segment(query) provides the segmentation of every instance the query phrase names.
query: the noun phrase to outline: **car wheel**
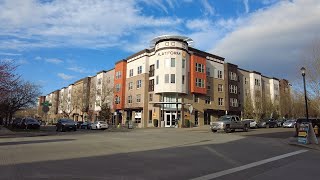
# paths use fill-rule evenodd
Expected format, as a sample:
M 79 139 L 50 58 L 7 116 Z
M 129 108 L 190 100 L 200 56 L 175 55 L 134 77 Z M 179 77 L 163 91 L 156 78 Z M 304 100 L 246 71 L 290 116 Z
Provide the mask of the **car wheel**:
M 267 126 L 266 124 L 266 128 L 270 128 L 269 123 Z
M 274 128 L 277 128 L 279 126 L 276 124 L 275 123 Z
M 255 125 L 255 128 L 258 128 L 258 125 Z
M 60 132 L 64 132 L 62 131 L 64 130 L 62 126 L 60 128 Z
M 74 128 L 74 131 L 77 131 L 77 128 Z
M 217 133 L 217 130 L 211 129 L 211 131 L 215 133 L 216 131 Z
M 59 130 L 57 126 L 56 129 L 57 133 Z
M 243 131 L 247 132 L 248 130 L 248 129 L 247 125 L 244 125 Z
M 231 129 L 229 125 L 227 125 L 225 129 L 226 134 L 227 133 L 230 133 L 231 131 Z

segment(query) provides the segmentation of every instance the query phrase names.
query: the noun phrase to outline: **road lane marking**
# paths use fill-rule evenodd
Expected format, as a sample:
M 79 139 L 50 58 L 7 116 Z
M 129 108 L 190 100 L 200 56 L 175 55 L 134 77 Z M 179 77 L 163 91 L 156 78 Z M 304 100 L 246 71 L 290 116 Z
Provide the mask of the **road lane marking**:
M 230 174 L 244 170 L 254 167 L 258 166 L 271 162 L 286 158 L 292 156 L 300 154 L 309 151 L 307 150 L 301 150 L 297 151 L 270 158 L 255 162 L 245 165 L 230 169 L 214 173 L 203 176 L 196 178 L 190 180 L 208 180 L 213 179 Z
M 240 164 L 227 156 L 226 156 L 219 152 L 214 149 L 207 146 L 202 147 L 207 150 L 217 156 L 223 159 L 229 163 L 229 164 L 236 165 L 240 165 Z

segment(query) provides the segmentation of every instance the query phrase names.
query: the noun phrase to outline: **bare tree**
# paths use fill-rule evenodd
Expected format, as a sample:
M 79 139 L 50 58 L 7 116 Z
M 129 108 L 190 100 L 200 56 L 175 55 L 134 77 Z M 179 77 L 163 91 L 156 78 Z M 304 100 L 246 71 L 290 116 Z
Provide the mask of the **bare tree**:
M 1 60 L 0 63 L 0 102 L 4 101 L 7 97 L 10 92 L 14 91 L 14 88 L 20 77 L 14 73 L 17 67 L 13 62 L 6 60 Z
M 309 45 L 311 46 L 307 48 L 305 55 L 303 59 L 302 66 L 306 67 L 306 78 L 308 97 L 310 105 L 310 108 L 312 108 L 317 112 L 315 112 L 319 117 L 320 113 L 320 42 L 319 40 Z M 301 86 L 302 88 L 302 84 L 301 82 Z
M 254 118 L 254 108 L 252 103 L 251 94 L 252 93 L 247 93 L 249 94 L 245 94 L 244 107 L 244 113 L 243 115 L 245 119 L 250 119 Z
M 38 86 L 32 83 L 23 81 L 20 81 L 14 84 L 14 91 L 9 92 L 6 99 L 1 103 L 2 108 L 4 111 L 6 119 L 6 125 L 10 122 L 12 118 L 14 113 L 21 109 L 25 108 L 29 108 L 37 104 L 37 97 L 41 94 Z

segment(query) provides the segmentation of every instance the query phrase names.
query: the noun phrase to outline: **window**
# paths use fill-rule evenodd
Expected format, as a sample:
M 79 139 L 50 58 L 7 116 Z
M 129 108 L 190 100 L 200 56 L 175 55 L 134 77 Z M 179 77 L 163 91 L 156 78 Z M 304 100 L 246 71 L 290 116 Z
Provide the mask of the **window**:
M 120 104 L 120 98 L 121 97 L 117 96 L 115 98 L 115 104 Z
M 197 94 L 196 96 L 195 93 L 193 97 L 194 97 L 194 102 L 198 103 L 199 102 L 199 98 Z
M 133 82 L 129 82 L 128 90 L 129 88 L 129 90 L 133 89 Z
M 158 85 L 159 81 L 159 76 L 156 76 L 156 85 Z
M 206 69 L 206 75 L 209 76 L 210 76 L 210 68 L 208 66 Z
M 199 63 L 196 63 L 196 71 L 198 72 L 202 72 L 203 74 L 204 70 L 204 65 Z
M 205 100 L 205 104 L 211 104 L 211 97 L 210 96 L 206 96 Z
M 156 63 L 156 69 L 159 69 L 159 60 L 157 60 Z
M 139 103 L 141 102 L 141 94 L 137 94 L 136 97 L 136 102 Z
M 154 75 L 154 64 L 152 65 L 150 65 L 149 77 L 153 77 Z
M 137 74 L 141 74 L 142 72 L 142 66 L 139 66 L 137 70 Z
M 275 91 L 279 91 L 279 88 L 277 84 L 274 84 L 274 87 Z
M 152 119 L 153 115 L 152 110 L 149 110 L 149 118 L 148 123 L 151 124 L 152 124 Z
M 171 74 L 171 83 L 175 83 L 175 74 Z
M 185 67 L 186 60 L 184 59 L 182 59 L 182 68 L 186 68 Z
M 153 94 L 149 94 L 149 101 L 152 102 L 153 100 Z
M 182 75 L 182 84 L 186 83 L 185 82 L 185 75 Z
M 107 83 L 110 83 L 111 82 L 111 78 L 109 76 L 107 79 Z
M 223 78 L 222 71 L 218 70 L 217 72 L 218 74 L 218 78 L 221 79 Z
M 237 81 L 237 74 L 233 72 L 230 72 L 229 75 L 230 80 Z
M 196 87 L 204 88 L 205 87 L 205 83 L 203 79 L 197 78 L 196 79 Z
M 246 78 L 244 78 L 245 84 L 248 84 L 248 79 Z
M 142 87 L 142 81 L 141 80 L 137 80 L 137 89 Z
M 121 77 L 121 71 L 117 71 L 116 74 L 116 79 L 120 79 Z
M 233 107 L 238 107 L 238 100 L 234 98 L 230 98 L 230 106 Z
M 128 96 L 128 103 L 132 103 L 132 96 L 130 96 L 132 95 Z
M 130 69 L 129 72 L 129 77 L 132 77 L 133 75 L 133 69 Z
M 116 92 L 119 92 L 121 87 L 121 84 L 116 84 L 116 88 L 115 86 Z
M 100 77 L 98 80 L 98 81 L 99 86 L 102 82 L 102 79 Z M 70 89 L 69 92 L 70 94 Z
M 175 58 L 171 58 L 171 67 L 175 67 Z
M 223 98 L 218 98 L 218 104 L 219 106 L 223 106 Z
M 165 74 L 165 83 L 169 83 L 169 74 Z
M 237 86 L 235 85 L 230 85 L 230 93 L 238 94 L 237 93 Z
M 150 79 L 152 80 L 149 80 L 149 92 L 152 91 L 154 91 L 154 79 Z
M 260 80 L 259 79 L 255 79 L 255 84 L 256 86 L 260 86 Z

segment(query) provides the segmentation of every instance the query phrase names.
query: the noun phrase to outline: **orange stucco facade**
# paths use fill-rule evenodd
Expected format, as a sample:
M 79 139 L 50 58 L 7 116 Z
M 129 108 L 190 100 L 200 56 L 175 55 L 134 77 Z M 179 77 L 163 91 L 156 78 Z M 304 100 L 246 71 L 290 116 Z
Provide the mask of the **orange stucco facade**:
M 190 89 L 192 93 L 205 94 L 207 93 L 206 86 L 206 58 L 192 54 L 190 58 Z M 199 79 L 203 79 L 204 81 L 204 87 L 197 87 L 196 85 L 196 81 L 197 77 Z M 204 71 L 202 72 L 197 72 L 196 67 L 196 63 L 201 64 L 204 66 Z

